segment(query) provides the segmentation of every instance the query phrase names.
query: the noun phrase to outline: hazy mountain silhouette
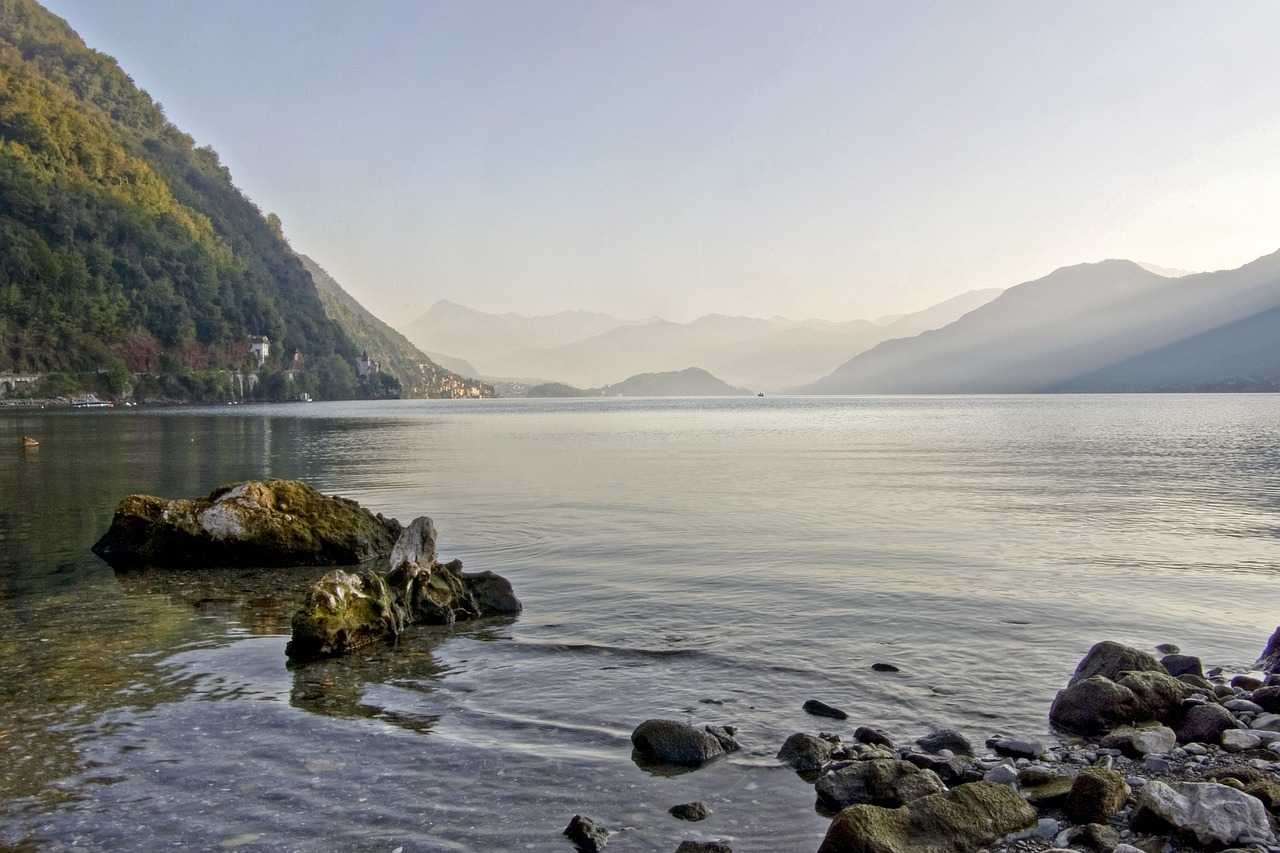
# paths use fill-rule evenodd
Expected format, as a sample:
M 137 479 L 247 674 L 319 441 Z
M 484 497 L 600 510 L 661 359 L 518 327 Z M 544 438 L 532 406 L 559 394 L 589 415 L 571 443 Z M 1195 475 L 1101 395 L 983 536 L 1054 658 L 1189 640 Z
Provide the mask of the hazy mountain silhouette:
M 568 312 L 548 318 L 524 318 L 513 315 L 491 315 L 447 303 L 432 308 L 432 323 L 458 322 L 466 334 L 445 327 L 436 333 L 436 341 L 456 334 L 455 354 L 474 362 L 485 376 L 541 376 L 582 388 L 601 386 L 615 377 L 658 371 L 677 371 L 690 364 L 700 365 L 734 385 L 775 390 L 813 381 L 849 357 L 891 337 L 901 337 L 946 324 L 997 295 L 999 289 L 967 292 L 930 308 L 878 324 L 864 320 L 835 323 L 817 320 L 797 321 L 781 318 L 758 318 L 710 314 L 685 324 L 655 319 L 647 322 L 625 322 L 605 315 Z M 610 320 L 613 325 L 601 332 L 561 343 L 550 340 Z M 514 339 L 542 335 L 542 343 L 503 351 Z M 556 318 L 555 329 L 548 321 Z
M 745 396 L 753 393 L 745 389 L 732 386 L 703 369 L 694 366 L 677 371 L 638 374 L 618 383 L 597 388 L 581 388 L 557 382 L 540 384 L 529 389 L 528 397 L 576 397 L 599 396 L 632 397 L 730 396 Z
M 441 300 L 432 305 L 425 313 L 401 329 L 406 337 L 423 351 L 449 353 L 454 357 L 471 362 L 490 375 L 532 375 L 527 370 L 507 370 L 517 364 L 515 354 L 524 349 L 561 346 L 624 325 L 631 321 L 607 315 L 585 311 L 567 311 L 541 316 L 525 316 L 512 313 L 496 314 L 479 311 L 447 300 Z
M 1062 268 L 1043 278 L 1008 289 L 1001 296 L 944 327 L 909 338 L 887 341 L 857 356 L 804 391 L 819 393 L 989 393 L 1071 390 L 1113 390 L 1128 382 L 1126 391 L 1183 387 L 1177 362 L 1160 360 L 1176 353 L 1184 365 L 1200 358 L 1194 374 L 1196 384 L 1228 383 L 1256 372 L 1248 362 L 1252 349 L 1243 341 L 1229 350 L 1230 332 L 1223 328 L 1280 306 L 1280 256 L 1278 252 L 1235 270 L 1167 278 L 1130 261 L 1114 260 Z M 1256 334 L 1268 325 L 1265 317 L 1240 327 Z

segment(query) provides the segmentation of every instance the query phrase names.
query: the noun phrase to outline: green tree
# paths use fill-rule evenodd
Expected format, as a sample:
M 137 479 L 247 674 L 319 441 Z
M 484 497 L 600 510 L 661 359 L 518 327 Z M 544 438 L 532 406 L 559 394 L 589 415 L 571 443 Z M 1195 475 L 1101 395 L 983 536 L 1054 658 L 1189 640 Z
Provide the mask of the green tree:
M 330 400 L 352 399 L 356 394 L 356 374 L 354 368 L 342 356 L 330 355 L 319 360 L 313 369 L 316 378 L 319 395 L 322 399 Z

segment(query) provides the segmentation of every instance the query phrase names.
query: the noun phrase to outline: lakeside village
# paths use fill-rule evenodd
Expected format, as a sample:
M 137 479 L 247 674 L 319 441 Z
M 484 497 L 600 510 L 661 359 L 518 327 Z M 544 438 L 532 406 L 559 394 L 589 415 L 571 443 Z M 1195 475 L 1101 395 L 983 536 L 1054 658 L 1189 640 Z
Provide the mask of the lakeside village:
M 272 341 L 266 336 L 251 336 L 230 353 L 232 362 L 238 354 L 242 362 L 239 367 L 198 369 L 185 366 L 166 353 L 147 360 L 146 369 L 131 373 L 122 362 L 88 372 L 0 373 L 0 408 L 71 408 L 84 409 L 196 403 L 309 402 L 316 400 L 422 398 L 478 398 L 494 395 L 491 386 L 453 374 L 428 361 L 416 366 L 419 375 L 405 385 L 365 351 L 356 360 L 354 367 L 338 354 L 308 360 L 296 350 L 285 360 L 273 359 Z

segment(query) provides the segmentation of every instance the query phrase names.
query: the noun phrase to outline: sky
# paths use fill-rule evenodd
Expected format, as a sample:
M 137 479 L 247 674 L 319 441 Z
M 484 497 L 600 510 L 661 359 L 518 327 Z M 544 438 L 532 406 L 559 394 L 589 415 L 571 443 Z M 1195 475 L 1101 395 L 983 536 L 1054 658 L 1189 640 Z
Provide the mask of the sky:
M 473 2 L 289 0 L 45 0 L 93 46 L 113 55 L 181 128 L 216 149 L 250 199 L 282 217 L 287 236 L 384 320 L 402 326 L 439 298 L 487 310 L 542 314 L 570 308 L 683 321 L 710 312 L 840 320 L 919 309 L 969 289 L 1011 286 L 1069 264 L 1121 257 L 1192 271 L 1233 267 L 1280 248 L 1280 2 L 1090 2 L 649 2 L 626 0 Z

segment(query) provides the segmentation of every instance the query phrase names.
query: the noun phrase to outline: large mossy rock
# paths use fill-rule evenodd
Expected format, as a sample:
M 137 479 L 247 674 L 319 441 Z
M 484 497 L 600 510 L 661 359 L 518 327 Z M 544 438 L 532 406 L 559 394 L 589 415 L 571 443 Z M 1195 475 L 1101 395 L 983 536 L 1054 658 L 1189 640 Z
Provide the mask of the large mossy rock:
M 899 808 L 893 809 L 870 805 L 854 805 L 841 811 L 833 821 L 819 849 L 819 853 L 974 853 L 1010 833 L 1032 826 L 1037 820 L 1036 811 L 1008 786 L 984 782 L 975 782 L 959 786 L 947 792 L 924 797 Z
M 1102 676 L 1117 682 L 1125 672 L 1146 671 L 1168 674 L 1167 670 L 1154 656 L 1140 650 L 1112 641 L 1103 641 L 1094 645 L 1079 663 L 1069 683 L 1074 684 L 1095 676 Z
M 465 574 L 458 559 L 444 565 L 436 561 L 436 531 L 430 518 L 418 517 L 404 530 L 392 553 L 399 563 L 385 575 L 372 570 L 329 572 L 310 588 L 292 621 L 292 637 L 286 653 L 297 661 L 344 654 L 379 640 L 394 638 L 411 625 L 451 625 L 457 621 L 488 616 L 514 615 L 522 609 L 507 580 L 491 572 Z
M 1091 767 L 1082 770 L 1074 779 L 1064 805 L 1064 812 L 1073 821 L 1081 824 L 1106 824 L 1115 813 L 1124 807 L 1130 790 L 1125 778 L 1114 770 L 1098 767 Z
M 1131 690 L 1099 674 L 1071 684 L 1057 694 L 1050 708 L 1049 717 L 1054 726 L 1067 731 L 1082 734 L 1095 734 L 1109 731 L 1118 726 L 1148 719 L 1139 697 Z
M 303 482 L 287 480 L 246 481 L 215 490 L 206 499 L 169 499 L 135 494 L 122 499 L 116 510 L 110 528 L 92 548 L 95 553 L 115 568 L 163 567 L 170 568 L 330 565 L 353 565 L 388 556 L 402 531 L 399 522 L 371 513 L 352 500 L 323 494 Z
M 819 803 L 834 810 L 861 803 L 892 807 L 897 807 L 927 796 L 943 792 L 946 788 L 937 774 L 907 761 L 890 759 L 877 759 L 841 763 L 832 767 L 816 780 L 815 787 Z

